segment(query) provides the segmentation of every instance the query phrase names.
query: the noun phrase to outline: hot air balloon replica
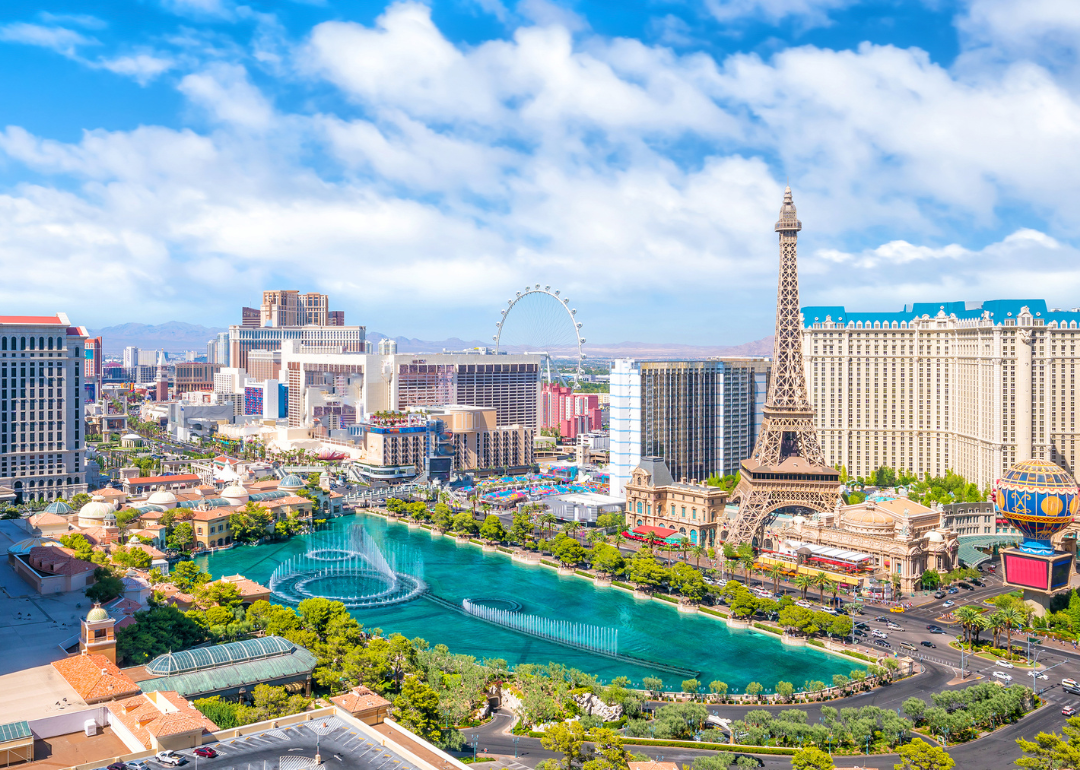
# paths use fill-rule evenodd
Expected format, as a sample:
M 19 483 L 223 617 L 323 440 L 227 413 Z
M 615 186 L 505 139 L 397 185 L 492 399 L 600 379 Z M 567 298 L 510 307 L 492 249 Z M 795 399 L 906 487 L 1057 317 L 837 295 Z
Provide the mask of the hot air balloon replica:
M 1000 515 L 1021 533 L 1024 539 L 1019 546 L 1002 551 L 1005 584 L 1024 589 L 1024 599 L 1040 615 L 1044 613 L 1052 593 L 1068 587 L 1074 554 L 1053 548 L 1052 537 L 1069 526 L 1080 505 L 1077 483 L 1069 473 L 1054 463 L 1039 459 L 1028 459 L 1013 465 L 999 481 L 994 492 L 994 501 Z

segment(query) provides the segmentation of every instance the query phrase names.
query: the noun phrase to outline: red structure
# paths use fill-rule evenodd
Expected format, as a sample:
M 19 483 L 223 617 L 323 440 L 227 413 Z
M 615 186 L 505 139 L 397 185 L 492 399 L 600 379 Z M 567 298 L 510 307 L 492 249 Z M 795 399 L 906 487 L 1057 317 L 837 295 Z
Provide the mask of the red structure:
M 542 429 L 557 429 L 563 438 L 576 439 L 578 434 L 598 430 L 602 427 L 602 420 L 598 394 L 589 394 L 573 393 L 571 388 L 552 384 L 543 385 L 540 406 L 540 423 Z

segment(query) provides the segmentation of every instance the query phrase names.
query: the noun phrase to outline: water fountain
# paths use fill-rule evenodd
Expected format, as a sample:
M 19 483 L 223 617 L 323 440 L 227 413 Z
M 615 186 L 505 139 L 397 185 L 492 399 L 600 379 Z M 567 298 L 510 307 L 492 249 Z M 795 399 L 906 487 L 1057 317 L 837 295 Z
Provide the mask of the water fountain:
M 315 536 L 305 553 L 292 557 L 278 566 L 270 577 L 269 586 L 274 597 L 282 603 L 297 604 L 307 598 L 321 597 L 341 602 L 349 609 L 382 607 L 409 601 L 423 594 L 428 589 L 423 577 L 423 561 L 415 552 L 400 545 L 379 545 L 360 524 L 353 524 L 347 531 L 328 536 Z
M 590 625 L 526 614 L 515 610 L 486 606 L 485 600 L 477 600 L 463 599 L 462 606 L 465 612 L 475 617 L 533 636 L 612 657 L 618 657 L 618 629 Z

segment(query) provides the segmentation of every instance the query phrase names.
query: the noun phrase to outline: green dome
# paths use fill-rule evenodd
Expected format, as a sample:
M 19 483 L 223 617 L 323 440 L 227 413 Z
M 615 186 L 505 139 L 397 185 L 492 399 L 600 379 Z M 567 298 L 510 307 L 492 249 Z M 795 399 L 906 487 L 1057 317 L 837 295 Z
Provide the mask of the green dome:
M 97 622 L 107 620 L 111 617 L 109 615 L 99 604 L 95 604 L 86 617 L 87 622 Z

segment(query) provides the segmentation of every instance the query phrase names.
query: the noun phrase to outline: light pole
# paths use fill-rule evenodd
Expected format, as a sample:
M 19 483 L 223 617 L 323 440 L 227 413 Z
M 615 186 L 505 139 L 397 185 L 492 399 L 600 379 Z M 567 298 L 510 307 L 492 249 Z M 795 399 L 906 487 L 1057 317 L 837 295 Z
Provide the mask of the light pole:
M 1040 693 L 1037 689 L 1037 670 L 1036 668 L 1037 660 L 1042 651 L 1036 653 L 1035 659 L 1031 663 L 1032 666 L 1030 674 L 1031 673 L 1033 683 L 1032 688 L 1033 692 L 1037 697 Z M 1064 660 L 1055 665 L 1045 668 L 1045 672 L 1051 670 L 1067 662 Z

